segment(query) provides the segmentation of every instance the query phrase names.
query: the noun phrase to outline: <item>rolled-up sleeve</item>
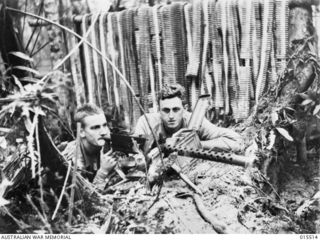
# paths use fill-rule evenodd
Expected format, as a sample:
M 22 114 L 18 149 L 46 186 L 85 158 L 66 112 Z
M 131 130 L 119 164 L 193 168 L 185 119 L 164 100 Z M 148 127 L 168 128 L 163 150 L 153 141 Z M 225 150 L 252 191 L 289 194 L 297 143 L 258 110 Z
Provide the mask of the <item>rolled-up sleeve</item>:
M 218 127 L 215 125 L 211 123 L 206 119 L 204 119 L 202 123 L 201 127 L 199 131 L 199 135 L 201 142 L 202 145 L 204 149 L 214 149 L 226 151 L 233 151 L 237 152 L 243 150 L 243 146 L 244 146 L 242 137 L 239 134 L 232 130 L 227 128 Z

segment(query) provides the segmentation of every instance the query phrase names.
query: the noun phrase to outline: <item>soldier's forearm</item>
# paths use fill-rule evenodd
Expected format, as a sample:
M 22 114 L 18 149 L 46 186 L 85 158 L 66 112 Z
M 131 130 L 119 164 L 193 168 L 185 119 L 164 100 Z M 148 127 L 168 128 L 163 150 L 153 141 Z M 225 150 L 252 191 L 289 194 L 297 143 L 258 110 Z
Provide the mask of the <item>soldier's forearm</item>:
M 201 146 L 202 144 L 203 149 L 209 150 L 214 149 L 225 151 L 235 151 L 233 152 L 240 151 L 242 148 L 242 143 L 240 142 L 229 139 L 223 138 L 216 138 L 218 139 L 203 141 L 201 141 Z
M 108 177 L 110 173 L 108 172 L 106 172 L 101 169 L 100 168 L 97 172 L 97 173 L 93 181 L 93 183 L 98 190 L 100 191 L 104 190 L 105 187 L 108 181 Z

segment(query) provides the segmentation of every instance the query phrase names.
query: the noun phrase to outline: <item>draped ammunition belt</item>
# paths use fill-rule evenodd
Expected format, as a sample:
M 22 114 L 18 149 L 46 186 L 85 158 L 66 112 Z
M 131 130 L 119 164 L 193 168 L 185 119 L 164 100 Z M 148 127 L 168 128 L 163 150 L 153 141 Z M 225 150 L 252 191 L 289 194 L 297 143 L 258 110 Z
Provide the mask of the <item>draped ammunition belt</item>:
M 239 38 L 238 25 L 238 21 L 237 14 L 235 10 L 237 7 L 237 3 L 233 0 L 229 0 L 227 6 L 227 15 L 229 19 L 228 22 L 228 45 L 229 53 L 230 75 L 230 81 L 229 86 L 230 98 L 230 102 L 232 109 L 234 117 L 238 119 L 239 114 L 242 110 L 238 108 L 239 92 L 239 52 L 238 54 Z
M 134 31 L 134 10 L 131 9 L 123 11 L 121 21 L 122 28 L 123 32 L 124 50 L 125 62 L 125 66 L 126 76 L 132 87 L 136 95 L 139 97 L 139 79 L 137 61 L 137 54 L 136 50 L 134 46 L 136 46 L 136 41 Z M 141 114 L 140 107 L 139 109 L 138 105 L 130 93 L 128 99 L 130 107 L 129 111 L 130 111 L 131 122 L 131 126 L 135 126 L 137 120 Z
M 192 34 L 191 30 L 192 22 L 192 7 L 190 4 L 186 4 L 185 6 L 184 4 L 184 10 L 185 26 L 186 30 L 187 48 L 187 57 L 188 63 L 191 61 L 193 53 L 192 50 Z M 195 106 L 196 102 L 196 92 L 195 79 L 191 77 L 189 77 L 185 87 L 186 87 L 187 91 L 187 97 L 189 106 L 191 107 Z
M 209 53 L 208 55 L 209 43 L 209 11 L 208 0 L 203 0 L 202 3 L 203 24 L 202 29 L 203 27 L 203 42 L 202 46 L 201 63 L 201 70 L 199 75 L 200 79 L 200 85 L 201 89 L 200 93 L 203 94 L 207 94 L 209 93 L 208 84 L 210 87 L 212 82 L 208 73 L 208 67 L 207 62 L 208 64 L 208 59 Z
M 237 103 L 238 111 L 234 115 L 235 119 L 238 120 L 244 119 L 249 116 L 250 106 L 250 96 L 254 96 L 253 92 L 252 77 L 252 69 L 250 65 L 250 59 L 252 59 L 252 41 L 251 43 L 252 38 L 251 33 L 252 35 L 251 27 L 252 1 L 240 1 L 239 6 L 241 15 L 240 16 L 241 25 L 244 26 L 242 29 L 241 39 L 240 58 L 245 63 L 239 64 L 238 77 L 239 86 L 238 93 L 238 99 Z
M 99 30 L 100 36 L 99 34 L 100 42 L 100 46 L 101 52 L 107 56 L 108 56 L 108 52 L 106 48 L 106 42 L 107 44 L 106 37 L 107 27 L 106 29 L 107 24 L 106 20 L 107 18 L 107 14 L 105 13 L 103 14 L 101 14 L 99 18 Z M 109 105 L 110 103 L 110 106 L 113 102 L 112 103 L 111 92 L 111 87 L 109 83 L 109 78 L 108 74 L 110 74 L 110 68 L 108 73 L 108 64 L 106 61 L 102 61 L 103 78 L 104 78 L 105 89 L 106 99 Z
M 187 76 L 196 77 L 198 76 L 198 72 L 200 67 L 201 54 L 202 32 L 202 2 L 200 1 L 195 1 L 193 5 L 192 6 L 192 22 L 191 26 L 192 36 L 192 49 L 187 68 L 187 72 L 186 74 Z
M 218 28 L 220 28 L 221 19 L 218 17 L 220 16 L 216 6 L 216 1 L 210 1 L 209 4 L 210 11 L 211 13 L 209 17 L 210 25 L 210 37 L 212 44 L 212 63 L 214 83 L 214 105 L 218 113 L 220 108 L 224 108 L 223 81 L 222 76 L 223 72 L 222 68 L 223 66 L 222 45 L 222 41 L 221 36 L 218 32 Z
M 253 0 L 253 7 L 252 22 L 253 26 L 252 39 L 252 54 L 253 60 L 252 58 L 253 74 L 253 79 L 254 79 L 253 84 L 254 90 L 256 94 L 256 88 L 259 70 L 260 64 L 261 44 L 261 33 L 262 29 L 261 16 L 259 12 L 260 7 L 260 3 L 259 0 Z
M 113 63 L 116 67 L 119 67 L 119 53 L 118 49 L 116 45 L 117 39 L 117 22 L 115 13 L 109 13 L 108 16 L 108 42 L 111 59 Z M 115 101 L 115 105 L 118 111 L 120 111 L 120 107 L 121 101 L 120 99 L 121 93 L 119 90 L 119 84 L 120 80 L 114 68 L 111 68 L 113 73 L 112 80 L 113 92 Z
M 239 69 L 239 85 L 238 106 L 238 111 L 235 116 L 235 119 L 239 120 L 244 119 L 245 119 L 249 116 L 250 110 L 250 89 L 252 85 L 251 81 L 252 79 L 252 70 L 251 66 L 240 66 Z
M 271 44 L 272 33 L 273 29 L 272 30 L 272 25 L 274 6 L 274 1 L 272 0 L 266 0 L 264 1 L 263 10 L 263 23 L 262 27 L 263 33 L 262 31 L 261 52 L 261 57 L 258 77 L 257 82 L 255 97 L 257 102 L 266 86 L 266 78 L 267 70 L 270 58 Z
M 277 80 L 278 75 L 282 73 L 286 65 L 288 40 L 288 0 L 206 0 L 204 1 L 193 1 L 192 4 L 176 2 L 171 4 L 149 7 L 145 6 L 120 12 L 101 13 L 98 22 L 88 37 L 91 44 L 101 50 L 124 75 L 147 112 L 157 110 L 157 93 L 163 84 L 172 83 L 178 83 L 184 86 L 187 91 L 187 100 L 190 107 L 195 105 L 200 93 L 211 93 L 212 105 L 219 115 L 233 115 L 234 119 L 239 120 L 246 118 L 250 112 L 250 98 L 257 102 L 268 85 L 274 85 Z M 132 96 L 115 70 L 110 64 L 103 61 L 97 53 L 85 44 L 80 48 L 82 84 L 75 80 L 78 90 L 84 85 L 86 100 L 104 106 L 106 102 L 120 110 L 121 105 L 125 111 L 125 120 L 127 124 L 133 127 L 141 113 Z M 90 19 L 94 16 L 86 15 L 81 17 L 81 24 L 76 31 L 83 35 L 88 29 Z M 79 67 L 72 63 L 72 71 L 74 78 Z M 82 98 L 78 93 L 77 102 Z
M 253 53 L 253 43 L 252 45 L 253 39 L 253 14 L 254 9 L 253 2 L 255 0 L 242 0 L 240 1 L 239 2 L 239 10 L 240 16 L 241 26 L 244 26 L 241 29 L 241 40 L 240 55 L 240 59 L 245 62 L 241 65 L 243 66 L 243 65 L 247 68 L 241 68 L 240 72 L 241 71 L 249 71 L 249 69 L 251 69 L 252 72 L 252 68 L 249 68 L 251 59 L 252 60 L 253 56 L 252 51 Z M 252 74 L 250 73 L 250 76 L 248 73 L 247 76 L 250 77 L 249 84 L 250 98 L 254 99 L 254 88 Z M 240 88 L 242 88 L 241 85 L 241 81 L 240 84 Z
M 171 32 L 172 39 L 175 63 L 174 68 L 175 66 L 175 76 L 176 82 L 184 86 L 186 85 L 185 77 L 186 65 L 186 44 L 184 26 L 184 5 L 180 3 L 173 3 L 170 8 L 170 12 L 171 28 L 172 34 Z
M 167 70 L 164 74 L 164 84 L 172 83 L 176 83 L 176 73 L 175 64 L 176 66 L 175 57 L 175 51 L 173 46 L 172 31 L 173 26 L 172 25 L 171 17 L 170 10 L 171 12 L 171 7 L 170 5 L 166 5 L 160 9 L 160 13 L 162 18 L 162 32 L 163 54 L 163 68 Z
M 222 31 L 223 55 L 223 60 L 224 80 L 223 86 L 224 96 L 224 114 L 229 114 L 230 109 L 229 104 L 229 89 L 228 91 L 229 84 L 229 80 L 228 76 L 229 72 L 229 59 L 227 49 L 227 40 L 228 42 L 227 33 L 227 22 L 228 24 L 227 15 L 227 10 L 228 6 L 227 1 L 222 1 L 220 5 L 221 5 L 221 27 Z
M 276 53 L 275 53 L 277 61 L 276 63 L 277 71 L 277 72 L 280 76 L 284 70 L 286 66 L 287 51 L 288 45 L 288 25 L 289 13 L 288 0 L 275 0 L 275 34 L 276 42 L 275 40 L 276 49 Z
M 75 89 L 76 95 L 76 104 L 78 105 L 84 102 L 86 98 L 85 97 L 85 92 L 84 81 L 81 74 L 81 69 L 82 71 L 81 64 L 81 58 L 77 58 L 76 55 L 80 56 L 80 51 L 76 51 L 75 55 L 71 56 L 70 59 L 72 77 L 74 82 Z M 72 36 L 70 40 L 70 49 L 74 49 L 76 42 L 76 38 Z M 77 30 L 79 27 L 78 23 L 74 23 L 74 28 Z
M 161 35 L 160 37 L 161 31 L 161 27 L 160 25 L 161 21 L 161 17 L 159 13 L 159 6 L 154 6 L 152 9 L 152 18 L 150 18 L 151 26 L 150 30 L 151 34 L 151 50 L 154 62 L 155 68 L 155 91 L 158 92 L 162 86 L 162 71 L 161 44 Z
M 97 52 L 90 48 L 90 49 L 92 52 L 93 64 L 94 74 L 95 78 L 94 78 L 96 93 L 97 91 L 96 99 L 99 106 L 102 106 L 102 102 L 101 98 L 102 94 L 102 70 L 101 59 L 98 55 Z M 92 45 L 96 48 L 98 49 L 102 49 L 100 47 L 100 39 L 99 34 L 100 36 L 99 26 L 99 22 L 97 21 L 94 26 L 94 31 L 91 32 Z
M 125 29 L 124 24 L 125 16 L 125 12 L 123 11 L 118 13 L 117 14 L 117 23 L 119 38 L 120 62 L 121 70 L 121 71 L 127 80 L 129 77 L 128 68 L 129 64 L 128 63 L 128 58 L 126 54 L 125 41 L 124 42 Z M 129 95 L 129 91 L 128 91 L 127 87 L 123 81 L 120 81 L 121 94 L 122 100 L 124 110 L 124 119 L 126 126 L 127 127 L 132 129 L 132 118 L 130 118 L 132 115 L 132 106 L 131 95 Z
M 149 107 L 148 99 L 150 84 L 149 86 L 150 80 L 150 57 L 151 53 L 150 46 L 150 25 L 149 18 L 151 9 L 148 7 L 142 7 L 137 10 L 136 23 L 136 36 L 137 44 L 138 64 L 140 72 L 140 95 L 143 99 L 142 100 L 144 109 L 148 111 Z
M 86 82 L 85 82 L 87 89 L 87 93 L 88 101 L 92 103 L 95 103 L 93 92 L 94 90 L 94 83 L 92 75 L 93 71 L 93 69 L 91 63 L 91 56 L 90 51 L 88 45 L 84 44 L 86 45 L 83 45 L 84 65 L 85 65 L 85 78 Z M 84 15 L 82 19 L 81 30 L 83 35 L 87 32 L 89 17 L 89 15 Z
M 193 5 L 189 5 L 188 11 L 187 12 L 188 16 L 186 16 L 186 22 L 188 19 L 188 23 L 190 31 L 189 34 L 190 44 L 188 47 L 188 59 L 189 59 L 186 72 L 186 76 L 188 79 L 188 85 L 190 101 L 192 109 L 193 109 L 200 95 L 200 82 L 198 77 L 200 65 L 201 56 L 202 32 L 202 27 L 201 23 L 202 17 L 202 8 L 201 1 L 197 1 Z
M 122 72 L 123 72 L 121 64 L 120 48 L 119 43 L 119 33 L 118 24 L 117 13 L 109 13 L 110 17 L 111 25 L 108 29 L 112 35 L 112 44 L 114 49 L 114 53 L 113 57 L 114 63 L 118 69 Z M 115 72 L 114 74 L 114 92 L 115 90 L 118 92 L 119 104 L 118 110 L 120 110 L 120 106 L 122 102 L 122 90 L 120 87 L 120 76 L 118 76 Z

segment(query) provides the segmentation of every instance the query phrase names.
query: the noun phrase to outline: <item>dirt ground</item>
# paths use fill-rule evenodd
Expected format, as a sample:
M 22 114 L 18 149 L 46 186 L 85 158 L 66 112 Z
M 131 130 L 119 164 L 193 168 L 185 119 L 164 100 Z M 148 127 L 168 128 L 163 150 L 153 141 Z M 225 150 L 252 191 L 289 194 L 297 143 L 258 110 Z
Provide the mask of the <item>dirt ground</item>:
M 270 184 L 257 169 L 246 169 L 221 163 L 202 160 L 198 160 L 197 165 L 192 167 L 187 176 L 199 187 L 203 194 L 201 198 L 208 214 L 213 220 L 226 227 L 228 232 L 237 234 L 256 233 L 319 233 L 319 207 L 318 202 L 308 209 L 305 215 L 298 217 L 295 213 L 300 206 L 314 195 L 319 189 L 319 174 L 318 161 L 314 159 L 315 168 L 310 168 L 309 179 L 305 179 L 301 174 L 301 167 L 294 165 L 282 175 L 280 191 L 266 194 L 262 187 Z M 145 186 L 138 181 L 125 183 L 117 186 L 116 191 L 112 196 L 114 200 L 112 217 L 108 224 L 108 233 L 194 233 L 198 234 L 205 233 L 216 233 L 216 229 L 202 218 L 191 195 L 193 192 L 178 176 L 172 175 L 169 180 L 165 179 L 158 201 L 154 203 L 158 188 L 154 187 L 152 193 L 146 190 Z
M 151 192 L 146 186 L 143 178 L 115 184 L 108 193 L 102 196 L 97 203 L 91 200 L 83 201 L 87 209 L 92 209 L 94 214 L 83 219 L 79 219 L 71 229 L 65 229 L 65 222 L 52 222 L 53 233 L 155 233 L 210 234 L 219 232 L 219 227 L 224 227 L 227 233 L 241 234 L 256 233 L 286 234 L 299 233 L 320 233 L 319 180 L 319 160 L 320 152 L 317 147 L 317 151 L 309 150 L 309 158 L 308 163 L 303 164 L 296 162 L 292 152 L 289 158 L 278 164 L 279 170 L 275 173 L 278 177 L 277 187 L 273 186 L 270 179 L 266 177 L 256 168 L 246 168 L 205 160 L 194 160 L 185 173 L 194 184 L 200 189 L 203 194 L 200 198 L 204 206 L 206 215 L 217 224 L 213 225 L 204 219 L 199 212 L 193 196 L 194 192 L 173 170 L 164 177 L 164 182 L 159 197 L 159 186 L 154 186 Z M 24 204 L 16 202 L 8 207 L 15 216 L 31 226 L 24 230 L 19 229 L 10 218 L 0 217 L 0 233 L 32 232 L 44 232 L 44 227 L 37 215 L 25 211 Z M 67 213 L 67 205 L 61 213 Z

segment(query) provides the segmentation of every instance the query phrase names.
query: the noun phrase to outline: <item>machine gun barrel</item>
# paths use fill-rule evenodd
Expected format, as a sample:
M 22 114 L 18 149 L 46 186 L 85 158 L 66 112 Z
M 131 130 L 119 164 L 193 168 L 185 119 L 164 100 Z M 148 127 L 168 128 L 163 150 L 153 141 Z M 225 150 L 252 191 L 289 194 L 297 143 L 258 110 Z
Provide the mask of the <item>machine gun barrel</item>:
M 213 151 L 204 150 L 186 147 L 173 147 L 175 146 L 164 144 L 163 149 L 164 153 L 168 154 L 173 152 L 177 152 L 178 155 L 191 157 L 196 158 L 204 159 L 212 161 L 224 163 L 234 165 L 245 167 L 252 166 L 254 159 L 255 158 L 239 155 L 232 153 Z

